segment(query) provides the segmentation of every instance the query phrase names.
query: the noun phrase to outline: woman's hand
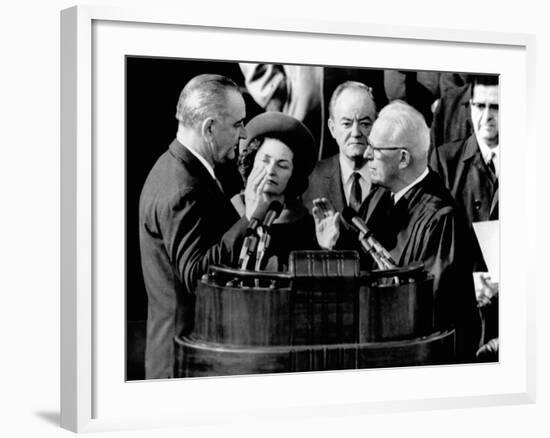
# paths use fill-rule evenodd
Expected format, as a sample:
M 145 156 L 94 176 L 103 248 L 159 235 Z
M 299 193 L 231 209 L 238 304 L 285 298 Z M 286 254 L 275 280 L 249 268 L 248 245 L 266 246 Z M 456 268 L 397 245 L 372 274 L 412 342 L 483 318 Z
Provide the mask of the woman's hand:
M 316 235 L 319 246 L 324 249 L 333 249 L 340 235 L 340 213 L 336 211 L 329 200 L 325 198 L 318 198 L 313 201 L 314 206 L 312 210 L 312 214 L 314 218 L 316 230 Z
M 276 196 L 265 193 L 264 189 L 267 182 L 267 171 L 264 166 L 260 167 L 255 166 L 248 177 L 245 189 L 245 206 L 246 216 L 249 220 L 257 209 L 264 204 L 270 204 L 272 201 L 277 200 L 283 204 L 283 196 Z
M 262 196 L 263 187 L 266 185 L 266 175 L 267 173 L 265 169 L 254 167 L 248 177 L 245 189 L 245 211 L 246 217 L 250 220 L 251 216 L 261 203 L 267 201 Z

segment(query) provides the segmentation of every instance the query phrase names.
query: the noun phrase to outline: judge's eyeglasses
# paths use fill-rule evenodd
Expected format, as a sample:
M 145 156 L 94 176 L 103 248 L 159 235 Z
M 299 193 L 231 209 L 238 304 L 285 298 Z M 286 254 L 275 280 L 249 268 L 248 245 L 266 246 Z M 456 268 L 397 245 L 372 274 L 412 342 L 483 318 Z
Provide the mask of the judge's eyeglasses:
M 367 147 L 365 151 L 365 158 L 369 158 L 373 157 L 375 152 L 377 152 L 379 156 L 382 155 L 382 151 L 408 150 L 404 147 L 377 147 L 373 146 L 370 142 L 367 142 Z

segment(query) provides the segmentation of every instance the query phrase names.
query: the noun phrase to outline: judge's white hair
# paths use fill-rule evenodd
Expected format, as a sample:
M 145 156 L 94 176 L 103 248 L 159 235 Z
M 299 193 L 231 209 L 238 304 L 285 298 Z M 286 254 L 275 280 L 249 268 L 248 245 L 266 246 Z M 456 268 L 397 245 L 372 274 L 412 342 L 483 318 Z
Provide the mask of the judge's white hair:
M 408 150 L 415 161 L 427 159 L 430 145 L 430 132 L 424 118 L 421 113 L 403 101 L 396 100 L 384 107 L 380 112 L 369 137 L 375 139 L 380 139 L 389 147 L 402 147 Z

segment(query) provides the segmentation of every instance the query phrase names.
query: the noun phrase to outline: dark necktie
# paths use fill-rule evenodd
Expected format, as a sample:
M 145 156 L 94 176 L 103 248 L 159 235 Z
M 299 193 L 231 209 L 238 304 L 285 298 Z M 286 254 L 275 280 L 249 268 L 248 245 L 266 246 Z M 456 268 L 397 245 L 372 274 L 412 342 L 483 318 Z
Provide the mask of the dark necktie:
M 493 175 L 497 176 L 496 170 L 495 166 L 494 161 L 496 157 L 496 154 L 493 152 L 487 164 L 488 168 L 490 169 L 493 174 Z
M 351 187 L 349 202 L 349 206 L 357 212 L 359 211 L 362 203 L 362 191 L 360 181 L 361 176 L 358 172 L 354 172 L 352 176 L 353 180 Z

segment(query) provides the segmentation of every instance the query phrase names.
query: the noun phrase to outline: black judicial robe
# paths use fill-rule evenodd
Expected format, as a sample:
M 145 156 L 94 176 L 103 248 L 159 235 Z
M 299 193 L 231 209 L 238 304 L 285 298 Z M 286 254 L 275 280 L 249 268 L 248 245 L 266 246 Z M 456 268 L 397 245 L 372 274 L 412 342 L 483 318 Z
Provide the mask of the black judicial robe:
M 444 328 L 451 326 L 455 327 L 457 336 L 457 361 L 472 361 L 479 343 L 480 326 L 472 275 L 475 250 L 475 235 L 447 189 L 437 174 L 430 170 L 427 176 L 420 182 L 409 190 L 394 206 L 388 202 L 389 196 L 387 190 L 380 188 L 376 189 L 387 193 L 377 193 L 373 198 L 379 201 L 368 206 L 366 213 L 366 223 L 376 237 L 389 251 L 400 267 L 416 262 L 423 262 L 426 270 L 434 276 L 435 316 L 437 327 Z

